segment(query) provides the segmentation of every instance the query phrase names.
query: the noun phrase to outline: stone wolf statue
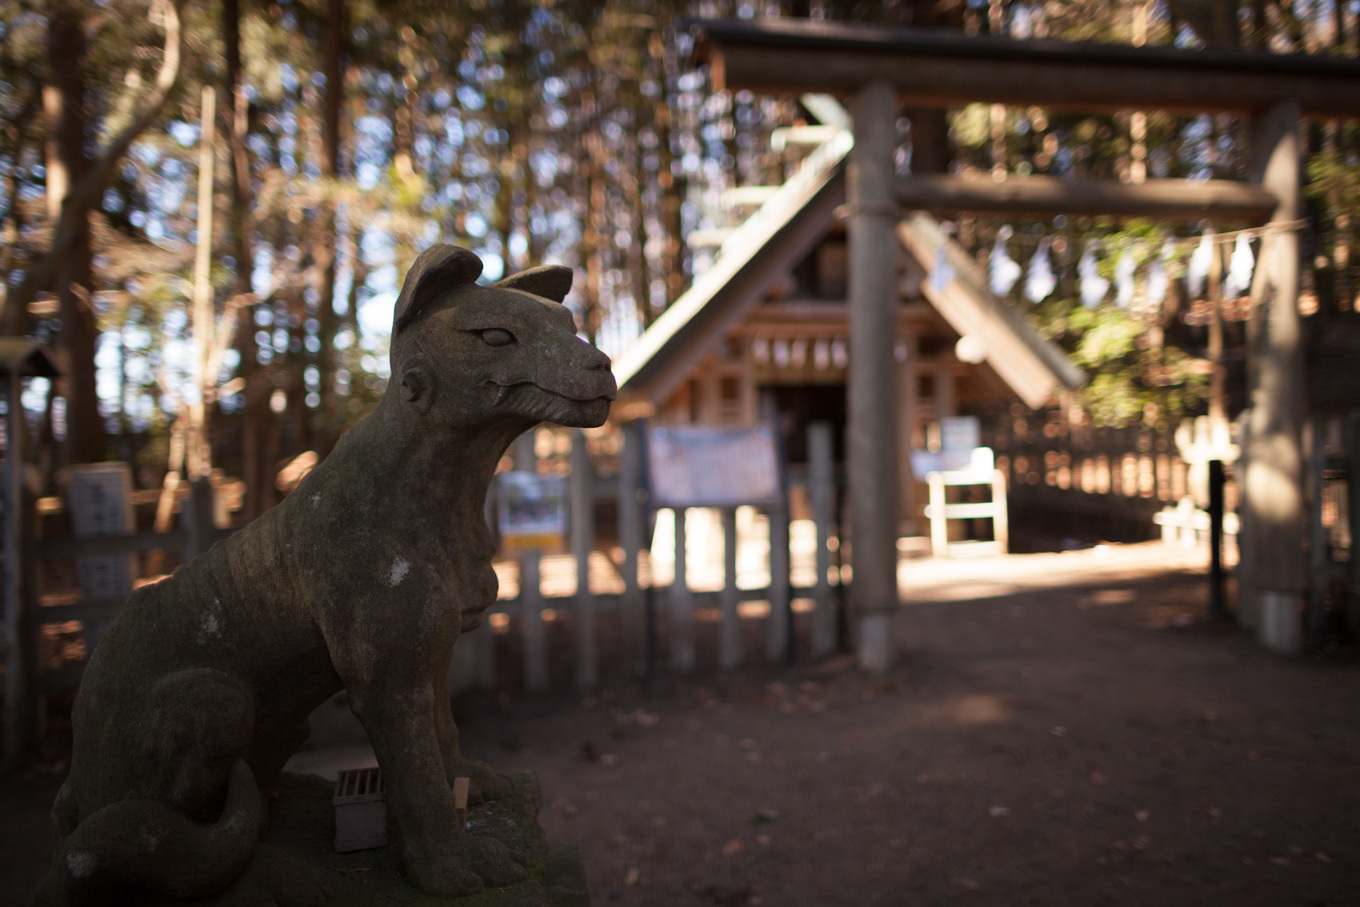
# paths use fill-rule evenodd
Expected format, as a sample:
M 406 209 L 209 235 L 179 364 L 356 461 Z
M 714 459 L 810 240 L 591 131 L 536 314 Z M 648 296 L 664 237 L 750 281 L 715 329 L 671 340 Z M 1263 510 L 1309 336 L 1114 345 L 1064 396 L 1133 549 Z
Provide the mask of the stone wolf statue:
M 408 877 L 428 894 L 459 895 L 523 879 L 525 872 L 501 843 L 467 832 L 456 823 L 451 780 L 466 774 L 487 799 L 506 791 L 506 778 L 462 757 L 449 704 L 447 676 L 454 646 L 462 632 L 475 628 L 497 595 L 493 540 L 482 511 L 491 476 L 513 438 L 541 421 L 589 428 L 603 424 L 617 389 L 607 356 L 578 338 L 572 315 L 561 303 L 572 282 L 568 267 L 539 267 L 489 285 L 477 285 L 482 263 L 468 250 L 439 244 L 418 256 L 397 299 L 391 347 L 391 381 L 375 410 L 341 437 L 334 450 L 285 501 L 169 578 L 135 592 L 90 660 L 73 712 L 74 748 L 70 775 L 54 803 L 55 863 L 36 896 L 37 904 L 141 903 L 183 899 L 226 904 L 274 902 L 259 880 L 267 796 L 287 760 L 308 735 L 307 715 L 342 687 L 366 730 L 384 774 L 390 814 L 400 829 Z

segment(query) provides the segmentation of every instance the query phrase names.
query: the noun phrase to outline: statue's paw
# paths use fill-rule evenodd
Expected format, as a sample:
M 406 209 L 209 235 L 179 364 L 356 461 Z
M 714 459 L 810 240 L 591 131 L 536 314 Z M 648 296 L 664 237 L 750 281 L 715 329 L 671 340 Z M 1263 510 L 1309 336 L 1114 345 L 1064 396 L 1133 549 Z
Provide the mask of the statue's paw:
M 468 803 L 472 805 L 504 799 L 510 796 L 513 791 L 513 786 L 510 778 L 497 772 L 484 762 L 463 759 L 449 774 L 449 783 L 452 784 L 456 777 L 465 776 L 470 779 Z
M 490 887 L 505 887 L 524 880 L 528 877 L 525 869 L 506 846 L 493 838 L 465 833 L 461 846 L 465 848 L 466 858 L 486 885 Z
M 427 894 L 438 896 L 459 897 L 476 893 L 485 887 L 480 876 L 454 859 L 425 859 L 408 854 L 405 860 L 408 879 L 416 887 Z
M 487 887 L 504 887 L 525 879 L 528 875 L 499 842 L 462 832 L 433 856 L 422 855 L 411 848 L 407 848 L 406 863 L 408 876 L 415 886 L 428 894 L 455 897 L 473 894 Z

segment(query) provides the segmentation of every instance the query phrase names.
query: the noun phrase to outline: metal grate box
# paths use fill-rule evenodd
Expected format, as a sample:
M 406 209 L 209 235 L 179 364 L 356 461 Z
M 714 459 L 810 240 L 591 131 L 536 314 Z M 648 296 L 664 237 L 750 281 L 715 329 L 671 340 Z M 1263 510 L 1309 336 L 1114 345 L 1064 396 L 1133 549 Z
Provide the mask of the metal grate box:
M 379 847 L 387 845 L 387 815 L 384 786 L 380 768 L 374 767 L 346 770 L 339 773 L 332 801 L 335 808 L 335 852 L 342 853 Z

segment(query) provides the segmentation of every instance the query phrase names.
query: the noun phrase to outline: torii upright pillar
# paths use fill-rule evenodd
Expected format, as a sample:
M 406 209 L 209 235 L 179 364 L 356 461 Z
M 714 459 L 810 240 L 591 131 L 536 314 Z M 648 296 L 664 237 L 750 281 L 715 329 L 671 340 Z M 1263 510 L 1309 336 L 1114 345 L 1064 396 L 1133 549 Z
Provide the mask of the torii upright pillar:
M 893 185 L 897 95 L 886 82 L 871 82 L 853 97 L 851 107 L 855 140 L 848 167 L 848 222 L 850 353 L 848 392 L 848 468 L 853 577 L 851 595 L 854 642 L 860 667 L 875 674 L 886 671 L 892 663 L 891 616 L 898 606 L 897 567 L 898 466 L 895 345 L 898 322 L 895 234 L 896 204 Z
M 1254 119 L 1255 176 L 1279 201 L 1270 225 L 1276 229 L 1266 235 L 1252 289 L 1251 400 L 1245 443 L 1244 515 L 1249 523 L 1241 557 L 1248 567 L 1249 581 L 1239 585 L 1239 619 L 1249 626 L 1254 623 L 1263 646 L 1286 654 L 1298 654 L 1303 644 L 1301 609 L 1307 583 L 1306 514 L 1301 437 L 1307 407 L 1298 302 L 1300 247 L 1295 218 L 1299 217 L 1302 158 L 1299 104 L 1289 101 L 1275 104 Z

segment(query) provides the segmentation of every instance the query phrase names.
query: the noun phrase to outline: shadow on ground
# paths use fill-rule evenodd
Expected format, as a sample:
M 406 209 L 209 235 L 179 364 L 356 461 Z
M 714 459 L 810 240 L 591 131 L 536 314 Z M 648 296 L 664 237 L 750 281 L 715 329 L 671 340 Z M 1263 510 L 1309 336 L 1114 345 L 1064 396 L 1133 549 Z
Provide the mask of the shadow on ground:
M 458 703 L 466 751 L 501 768 L 538 771 L 545 796 L 541 820 L 551 841 L 583 846 L 595 904 L 739 905 L 938 904 L 1299 905 L 1360 904 L 1360 671 L 1353 656 L 1285 660 L 1264 652 L 1231 627 L 1206 623 L 1206 592 L 1191 559 L 1151 545 L 931 573 L 919 568 L 893 628 L 903 657 L 887 677 L 867 678 L 854 671 L 848 657 L 642 683 L 608 680 L 595 695 L 502 693 L 463 696 Z M 0 903 L 21 903 L 47 860 L 45 812 L 60 775 L 39 770 L 1 779 Z

